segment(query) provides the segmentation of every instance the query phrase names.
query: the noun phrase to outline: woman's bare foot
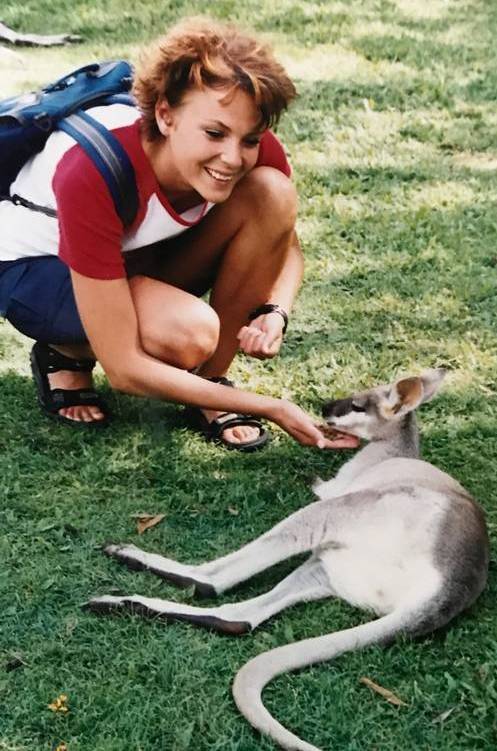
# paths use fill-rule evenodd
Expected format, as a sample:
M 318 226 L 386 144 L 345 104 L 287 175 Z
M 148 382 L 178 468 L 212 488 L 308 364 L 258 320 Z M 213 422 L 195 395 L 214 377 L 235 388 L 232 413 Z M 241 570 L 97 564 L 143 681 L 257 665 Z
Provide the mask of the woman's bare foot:
M 221 434 L 222 437 L 226 442 L 240 444 L 246 443 L 255 440 L 259 437 L 260 429 L 249 425 L 243 425 L 225 429 Z M 201 411 L 208 421 L 211 422 L 222 414 L 227 414 L 220 411 L 207 410 L 203 409 Z
M 59 388 L 73 390 L 93 388 L 93 379 L 91 371 L 80 371 L 60 370 L 46 375 L 51 389 Z M 57 413 L 61 416 L 78 422 L 88 422 L 99 421 L 105 419 L 105 415 L 98 405 L 79 405 L 60 409 Z M 94 359 L 93 353 L 88 345 L 83 344 L 81 345 L 68 346 L 60 345 L 50 345 L 52 349 L 71 359 Z
M 48 379 L 51 388 L 72 389 L 84 389 L 93 387 L 93 381 L 91 372 L 77 372 L 61 370 L 47 375 Z M 99 421 L 105 418 L 104 414 L 98 406 L 94 405 L 79 405 L 60 409 L 59 414 L 64 417 L 77 421 L 88 422 Z

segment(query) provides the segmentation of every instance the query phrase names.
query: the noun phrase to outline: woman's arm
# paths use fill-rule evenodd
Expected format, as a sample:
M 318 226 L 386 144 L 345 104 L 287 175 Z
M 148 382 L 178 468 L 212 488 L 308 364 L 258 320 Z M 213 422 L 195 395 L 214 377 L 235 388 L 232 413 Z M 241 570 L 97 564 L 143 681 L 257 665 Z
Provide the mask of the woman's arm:
M 89 278 L 72 270 L 71 275 L 79 313 L 93 351 L 101 364 L 113 388 L 128 393 L 189 404 L 204 408 L 255 414 L 271 419 L 302 444 L 334 448 L 351 445 L 347 443 L 326 440 L 307 414 L 290 402 L 239 390 L 213 383 L 193 374 L 167 364 L 147 354 L 141 346 L 137 317 L 127 279 L 102 280 Z
M 250 324 L 242 327 L 238 335 L 241 350 L 246 354 L 261 359 L 273 358 L 278 352 L 282 346 L 284 321 L 279 313 L 270 313 L 256 317 Z M 280 306 L 289 314 L 298 290 L 301 284 L 304 270 L 304 258 L 296 232 L 294 231 L 292 240 L 286 260 L 265 302 L 276 304 Z

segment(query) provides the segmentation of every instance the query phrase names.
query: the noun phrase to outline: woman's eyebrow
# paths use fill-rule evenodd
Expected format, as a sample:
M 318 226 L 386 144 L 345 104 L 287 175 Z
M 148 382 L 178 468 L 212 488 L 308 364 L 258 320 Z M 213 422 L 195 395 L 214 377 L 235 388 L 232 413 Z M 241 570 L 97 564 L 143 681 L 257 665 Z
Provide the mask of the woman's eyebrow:
M 218 120 L 206 118 L 205 125 L 217 126 L 215 127 L 220 128 L 231 133 L 231 128 L 227 125 L 222 120 Z M 245 135 L 250 136 L 262 135 L 267 128 L 260 128 L 256 126 L 253 131 L 251 130 Z
M 232 132 L 231 131 L 230 127 L 221 121 L 216 119 L 206 120 L 206 125 L 210 126 L 214 126 L 224 130 L 228 132 Z M 258 136 L 262 136 L 265 129 L 255 128 L 255 129 L 245 134 L 243 137 Z
M 215 125 L 225 130 L 229 131 L 230 129 L 226 124 L 221 121 L 213 119 L 212 120 L 208 119 L 208 123 L 212 125 Z

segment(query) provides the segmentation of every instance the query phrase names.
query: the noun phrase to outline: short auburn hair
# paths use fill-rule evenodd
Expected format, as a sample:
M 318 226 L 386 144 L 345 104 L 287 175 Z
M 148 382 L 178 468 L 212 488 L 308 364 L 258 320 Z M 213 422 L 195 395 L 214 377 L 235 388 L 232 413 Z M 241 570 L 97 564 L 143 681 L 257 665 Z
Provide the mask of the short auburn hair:
M 177 24 L 148 51 L 144 53 L 135 73 L 133 92 L 143 116 L 143 126 L 147 139 L 154 140 L 160 136 L 155 117 L 156 103 L 165 98 L 171 107 L 179 105 L 184 95 L 189 89 L 206 87 L 217 88 L 240 89 L 248 93 L 253 98 L 261 116 L 261 128 L 267 128 L 276 124 L 282 113 L 296 95 L 295 87 L 281 64 L 277 62 L 269 48 L 250 36 L 243 33 L 231 24 L 223 24 L 210 19 L 194 17 Z

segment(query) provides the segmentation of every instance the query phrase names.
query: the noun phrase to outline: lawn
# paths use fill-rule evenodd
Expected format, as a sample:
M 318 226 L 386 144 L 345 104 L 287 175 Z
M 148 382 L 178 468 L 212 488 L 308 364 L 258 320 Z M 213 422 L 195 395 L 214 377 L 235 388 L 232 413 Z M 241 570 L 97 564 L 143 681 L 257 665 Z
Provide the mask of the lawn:
M 318 414 L 322 400 L 442 363 L 451 369 L 444 392 L 420 413 L 425 457 L 453 475 L 484 505 L 493 544 L 497 530 L 496 427 L 497 219 L 496 4 L 479 0 L 364 0 L 313 2 L 288 0 L 222 0 L 211 5 L 216 16 L 236 20 L 266 36 L 296 81 L 300 97 L 277 130 L 290 155 L 300 195 L 299 231 L 307 259 L 306 276 L 280 358 L 264 364 L 239 357 L 232 374 L 246 388 L 291 398 Z M 311 478 L 334 474 L 345 456 L 302 448 L 279 431 L 268 450 L 249 457 L 225 452 L 187 431 L 180 408 L 112 393 L 100 375 L 102 388 L 117 417 L 110 429 L 94 435 L 54 426 L 38 411 L 27 364 L 30 342 L 0 322 L 0 362 L 0 751 L 52 751 L 65 742 L 68 751 L 269 751 L 275 745 L 257 736 L 237 713 L 229 688 L 236 670 L 251 657 L 268 648 L 364 622 L 370 616 L 334 600 L 294 607 L 243 639 L 223 637 L 182 624 L 169 625 L 136 617 L 99 618 L 79 608 L 93 593 L 132 592 L 192 601 L 191 592 L 182 593 L 150 575 L 129 572 L 99 552 L 104 540 L 129 541 L 182 560 L 199 561 L 228 552 L 312 499 Z M 497 616 L 494 548 L 488 588 L 477 604 L 446 631 L 413 643 L 402 639 L 387 650 L 372 648 L 273 682 L 264 693 L 266 705 L 287 727 L 327 751 L 425 751 L 493 749 L 497 746 Z M 25 50 L 0 58 L 0 96 L 26 90 L 90 60 L 124 56 L 136 59 L 140 46 L 179 17 L 205 10 L 203 2 L 135 0 L 2 0 L 1 17 L 6 24 L 25 32 L 82 34 L 84 43 L 60 49 Z M 290 568 L 286 563 L 233 593 L 238 600 L 266 589 Z M 395 692 L 407 705 L 396 708 L 359 682 L 364 675 Z M 141 512 L 166 514 L 163 522 L 139 537 L 135 516 Z M 69 712 L 54 712 L 47 707 L 59 694 L 66 694 Z

